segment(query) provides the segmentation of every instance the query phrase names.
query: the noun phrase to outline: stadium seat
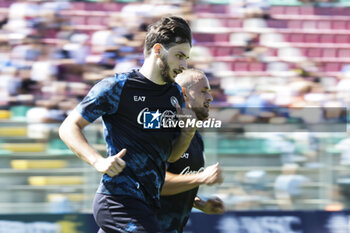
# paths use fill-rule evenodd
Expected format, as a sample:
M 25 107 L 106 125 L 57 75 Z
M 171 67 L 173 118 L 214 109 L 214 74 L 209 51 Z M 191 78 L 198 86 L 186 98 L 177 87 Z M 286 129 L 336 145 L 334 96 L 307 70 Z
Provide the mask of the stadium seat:
M 0 3 L 0 7 L 3 8 L 9 8 L 9 6 L 14 2 L 10 1 L 1 1 Z
M 76 185 L 83 184 L 84 182 L 84 178 L 80 176 L 30 176 L 29 178 L 28 176 L 28 181 L 29 185 L 35 186 L 54 185 Z
M 197 32 L 193 33 L 193 39 L 197 42 L 211 42 L 215 41 L 214 38 L 215 38 L 215 34 L 207 33 L 195 33 Z
M 318 27 L 318 23 L 317 21 L 309 20 L 304 20 L 306 21 L 302 21 L 302 28 L 305 29 L 317 29 Z
M 300 9 L 299 14 L 304 15 L 314 15 L 315 11 L 314 12 L 314 7 L 310 6 L 302 6 L 304 7 L 300 7 Z
M 341 68 L 341 64 L 337 63 L 325 63 L 323 71 L 326 72 L 339 72 Z
M 90 3 L 86 3 L 85 6 L 85 10 L 90 11 L 100 11 L 104 10 L 103 7 L 103 3 L 99 3 L 91 2 Z
M 103 16 L 94 16 L 90 17 L 87 17 L 85 20 L 85 24 L 90 25 L 107 25 L 108 23 L 107 19 L 108 21 L 109 19 L 107 17 Z
M 246 50 L 242 47 L 234 47 L 233 49 L 232 47 L 232 51 L 231 55 L 235 55 L 235 56 L 239 55 L 243 55 L 245 51 Z
M 344 30 L 348 29 L 348 22 L 344 20 L 345 21 L 340 21 L 336 20 L 338 21 L 331 21 L 332 27 L 332 29 L 337 29 Z
M 218 34 L 214 34 L 214 42 L 228 42 L 229 40 L 229 34 L 225 33 L 216 33 Z
M 12 160 L 11 163 L 11 167 L 14 169 L 22 170 L 33 169 L 51 169 L 64 168 L 68 166 L 68 162 L 65 160 Z
M 312 58 L 317 57 L 322 57 L 322 49 L 318 48 L 309 48 L 308 50 L 307 48 L 305 52 L 304 50 L 304 55 Z
M 269 13 L 272 15 L 283 15 L 285 12 L 285 7 L 283 6 L 272 6 L 274 7 L 270 7 Z
M 334 35 L 322 34 L 321 36 L 320 34 L 319 42 L 322 43 L 333 43 L 334 41 Z
M 74 25 L 84 25 L 86 24 L 85 20 L 85 16 L 70 16 L 70 22 Z
M 0 119 L 9 119 L 11 115 L 11 112 L 8 110 L 0 110 Z
M 284 20 L 274 20 L 272 19 L 267 21 L 267 26 L 270 28 L 287 28 L 288 21 Z
M 349 43 L 349 35 L 336 34 L 335 37 L 334 42 L 337 43 Z
M 338 57 L 349 58 L 350 58 L 350 49 L 339 49 L 338 53 Z
M 228 8 L 228 6 L 227 1 L 219 0 L 215 1 L 211 0 L 213 1 L 212 3 L 214 4 L 210 4 L 209 7 L 209 12 L 214 13 L 226 13 L 226 12 Z
M 1 145 L 1 149 L 14 152 L 44 152 L 46 149 L 46 143 L 2 143 Z
M 300 13 L 300 7 L 294 6 L 287 6 L 289 7 L 285 7 L 285 11 L 284 13 L 288 15 L 290 14 L 291 15 L 299 15 Z
M 314 12 L 315 15 L 333 15 L 333 11 L 331 10 L 334 8 L 326 7 L 315 7 Z
M 217 48 L 216 49 L 214 55 L 215 56 L 230 56 L 236 53 L 233 53 L 231 48 L 219 47 Z
M 195 4 L 194 8 L 194 12 L 197 13 L 210 12 L 211 5 L 209 4 Z
M 88 3 L 82 2 L 71 2 L 72 8 L 72 10 L 85 10 L 85 5 Z
M 319 35 L 317 34 L 305 34 L 303 40 L 303 42 L 310 43 L 318 43 L 319 41 Z
M 269 48 L 265 53 L 266 56 L 269 57 L 277 57 L 278 55 L 278 50 L 273 48 Z
M 27 128 L 25 127 L 17 126 L 15 127 L 0 127 L 0 137 L 22 137 L 27 136 Z
M 257 62 L 251 62 L 249 65 L 249 71 L 264 71 L 265 69 L 265 65 L 263 63 Z
M 125 3 L 118 3 L 108 2 L 104 2 L 102 6 L 102 10 L 105 11 L 120 12 L 121 10 L 125 5 Z
M 245 62 L 234 62 L 233 64 L 232 62 L 231 69 L 234 71 L 248 71 L 249 69 L 249 63 Z
M 287 27 L 289 28 L 298 29 L 302 28 L 303 24 L 303 21 L 301 20 L 288 20 L 287 23 Z
M 323 52 L 322 56 L 325 57 L 336 57 L 337 55 L 337 49 L 331 48 L 325 48 L 324 50 L 323 48 Z
M 226 19 L 223 24 L 224 24 L 225 27 L 234 28 L 241 28 L 243 24 L 243 21 L 239 19 Z
M 329 21 L 323 20 L 325 21 L 318 21 L 317 28 L 320 29 L 331 29 L 332 27 L 332 23 Z
M 304 42 L 304 34 L 300 33 L 295 33 L 287 35 L 287 39 L 288 37 L 287 41 L 290 42 Z

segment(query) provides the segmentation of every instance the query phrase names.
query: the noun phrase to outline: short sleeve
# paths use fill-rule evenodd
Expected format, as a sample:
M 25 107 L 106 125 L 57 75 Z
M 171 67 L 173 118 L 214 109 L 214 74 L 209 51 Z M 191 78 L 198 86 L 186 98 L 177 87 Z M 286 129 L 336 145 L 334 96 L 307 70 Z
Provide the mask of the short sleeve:
M 120 101 L 120 97 L 126 78 L 117 76 L 113 77 L 106 78 L 102 80 L 92 87 L 92 88 L 86 96 L 78 105 L 76 109 L 87 121 L 92 122 L 101 116 L 108 114 L 112 114 L 116 112 Z
M 184 96 L 183 98 L 183 93 L 182 89 L 180 85 L 176 83 L 174 83 L 179 91 L 180 92 L 179 96 L 180 96 L 179 100 L 181 108 L 184 108 L 186 104 L 185 103 Z

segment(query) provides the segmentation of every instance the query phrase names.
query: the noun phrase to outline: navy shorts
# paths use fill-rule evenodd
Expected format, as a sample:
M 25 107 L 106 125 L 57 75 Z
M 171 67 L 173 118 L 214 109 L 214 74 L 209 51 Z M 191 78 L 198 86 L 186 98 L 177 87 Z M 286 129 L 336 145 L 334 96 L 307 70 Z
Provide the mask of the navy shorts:
M 150 207 L 140 200 L 124 196 L 116 196 L 101 194 L 96 194 L 94 199 L 93 208 L 93 214 L 96 222 L 100 229 L 98 233 L 157 233 L 161 232 L 159 227 L 155 213 Z

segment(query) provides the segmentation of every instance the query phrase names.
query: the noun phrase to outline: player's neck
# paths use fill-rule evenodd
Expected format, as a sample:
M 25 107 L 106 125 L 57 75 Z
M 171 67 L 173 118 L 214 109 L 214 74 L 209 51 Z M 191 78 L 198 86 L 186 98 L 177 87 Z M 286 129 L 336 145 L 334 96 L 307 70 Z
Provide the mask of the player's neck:
M 150 58 L 145 59 L 145 61 L 141 68 L 140 68 L 139 72 L 148 79 L 153 82 L 159 85 L 164 85 L 165 83 L 162 78 L 160 72 L 159 66 L 157 64 L 156 58 L 154 58 L 150 57 Z

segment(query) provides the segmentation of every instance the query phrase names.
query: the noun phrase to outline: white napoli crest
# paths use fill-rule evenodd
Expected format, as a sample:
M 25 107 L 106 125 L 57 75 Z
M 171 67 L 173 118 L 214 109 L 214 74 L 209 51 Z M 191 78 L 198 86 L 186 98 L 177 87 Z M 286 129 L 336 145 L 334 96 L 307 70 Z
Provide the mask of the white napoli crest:
M 176 97 L 175 96 L 171 96 L 170 98 L 170 102 L 173 107 L 176 107 L 177 103 L 178 105 L 179 103 Z

